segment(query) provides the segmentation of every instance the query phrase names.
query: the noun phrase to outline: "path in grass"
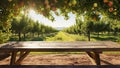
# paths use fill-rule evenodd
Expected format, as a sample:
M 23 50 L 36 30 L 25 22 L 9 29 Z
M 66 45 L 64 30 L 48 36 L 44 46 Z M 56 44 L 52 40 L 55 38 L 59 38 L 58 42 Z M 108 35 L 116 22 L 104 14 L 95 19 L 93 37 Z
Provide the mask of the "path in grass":
M 58 32 L 55 36 L 51 37 L 46 37 L 46 41 L 87 41 L 87 37 L 83 35 L 81 35 L 71 34 L 60 31 L 61 32 Z M 96 41 L 96 40 L 92 38 L 91 41 Z

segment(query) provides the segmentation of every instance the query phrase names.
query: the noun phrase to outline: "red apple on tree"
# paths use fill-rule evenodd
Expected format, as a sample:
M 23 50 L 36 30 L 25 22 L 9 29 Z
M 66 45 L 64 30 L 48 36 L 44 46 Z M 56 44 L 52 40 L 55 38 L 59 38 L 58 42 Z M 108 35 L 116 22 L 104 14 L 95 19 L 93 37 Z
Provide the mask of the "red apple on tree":
M 8 0 L 10 2 L 13 0 Z
M 113 3 L 111 0 L 108 4 L 109 8 L 110 7 L 114 4 Z
M 51 8 L 53 6 L 55 5 L 52 3 L 50 3 Z
M 20 7 L 24 6 L 24 2 L 20 2 L 19 6 L 20 4 Z
M 57 0 L 54 0 L 54 3 L 57 3 Z
M 107 0 L 103 0 L 104 3 L 107 3 L 109 1 Z
M 53 6 L 52 9 L 54 11 L 58 10 L 56 8 L 56 7 Z
M 113 10 L 113 8 L 109 8 L 109 12 L 112 12 Z
M 45 3 L 46 5 L 50 3 L 49 2 L 48 0 L 45 0 Z

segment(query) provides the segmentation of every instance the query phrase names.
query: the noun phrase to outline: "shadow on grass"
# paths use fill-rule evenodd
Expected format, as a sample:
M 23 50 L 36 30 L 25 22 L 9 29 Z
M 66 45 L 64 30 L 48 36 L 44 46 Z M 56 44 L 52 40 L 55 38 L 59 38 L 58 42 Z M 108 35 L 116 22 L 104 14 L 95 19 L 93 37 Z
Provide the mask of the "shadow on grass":
M 31 41 L 43 41 L 44 39 L 40 37 L 36 37 L 30 40 Z
M 117 39 L 118 38 L 112 37 L 103 38 L 101 37 L 90 37 L 100 41 L 114 41 L 114 43 Z
M 53 37 L 57 34 L 55 33 L 51 34 L 49 34 L 43 35 L 39 37 L 35 37 L 30 40 L 31 41 L 43 41 L 47 38 L 45 37 Z
M 53 37 L 57 34 L 56 33 L 53 33 L 49 34 L 44 34 L 38 37 L 39 36 L 33 37 L 29 37 L 21 38 L 21 41 L 43 41 L 47 38 L 45 37 Z M 13 36 L 8 40 L 11 41 L 18 41 L 18 39 L 19 41 L 18 36 Z

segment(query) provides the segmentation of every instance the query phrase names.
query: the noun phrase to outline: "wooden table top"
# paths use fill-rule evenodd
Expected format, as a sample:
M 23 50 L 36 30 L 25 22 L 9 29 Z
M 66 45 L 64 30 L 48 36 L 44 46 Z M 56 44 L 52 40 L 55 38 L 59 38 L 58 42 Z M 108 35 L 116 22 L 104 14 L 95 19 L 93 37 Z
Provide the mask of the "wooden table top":
M 68 42 L 53 42 L 39 41 L 25 41 L 23 42 L 10 42 L 5 44 L 1 44 L 0 46 L 0 50 L 26 50 L 37 51 L 41 50 L 39 51 L 57 51 L 61 50 L 62 52 L 62 50 L 69 51 L 73 50 L 74 51 L 120 51 L 120 45 L 117 43 L 109 41 L 98 41 L 94 42 L 84 41 Z

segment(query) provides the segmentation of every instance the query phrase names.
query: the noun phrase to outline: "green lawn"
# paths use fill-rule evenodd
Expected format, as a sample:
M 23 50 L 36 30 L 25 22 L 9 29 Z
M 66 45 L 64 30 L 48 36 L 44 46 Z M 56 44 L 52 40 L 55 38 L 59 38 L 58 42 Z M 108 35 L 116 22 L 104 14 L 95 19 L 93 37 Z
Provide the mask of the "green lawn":
M 51 37 L 46 37 L 46 41 L 87 41 L 87 37 L 83 35 L 70 34 L 60 31 L 62 32 L 58 32 L 55 36 Z M 92 41 L 97 41 L 93 38 L 91 38 Z

